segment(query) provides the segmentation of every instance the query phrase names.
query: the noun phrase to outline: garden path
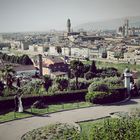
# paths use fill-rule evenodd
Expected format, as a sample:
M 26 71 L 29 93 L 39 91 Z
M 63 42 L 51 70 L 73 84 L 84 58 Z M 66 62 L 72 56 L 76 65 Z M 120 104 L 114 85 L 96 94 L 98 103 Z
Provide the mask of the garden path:
M 53 123 L 58 122 L 66 122 L 70 123 L 88 120 L 93 119 L 98 119 L 104 117 L 109 116 L 109 113 L 120 111 L 126 111 L 132 108 L 136 107 L 140 107 L 140 98 L 136 98 L 138 99 L 132 99 L 126 102 L 127 103 L 109 105 L 99 106 L 92 107 L 79 109 L 66 111 L 54 113 L 47 115 L 47 114 L 43 116 L 36 116 L 28 118 L 17 120 L 12 121 L 0 124 L 0 140 L 20 140 L 21 136 L 25 133 L 33 129 L 43 126 Z

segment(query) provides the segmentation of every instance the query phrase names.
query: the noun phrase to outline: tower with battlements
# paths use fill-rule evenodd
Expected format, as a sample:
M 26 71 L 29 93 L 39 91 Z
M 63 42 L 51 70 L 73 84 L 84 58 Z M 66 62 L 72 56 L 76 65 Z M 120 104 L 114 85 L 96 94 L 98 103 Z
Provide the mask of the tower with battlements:
M 71 22 L 69 18 L 67 21 L 67 25 L 68 33 L 71 32 Z
M 125 30 L 125 37 L 128 37 L 128 33 L 129 25 L 129 20 L 127 19 L 125 19 L 125 24 L 124 22 Z

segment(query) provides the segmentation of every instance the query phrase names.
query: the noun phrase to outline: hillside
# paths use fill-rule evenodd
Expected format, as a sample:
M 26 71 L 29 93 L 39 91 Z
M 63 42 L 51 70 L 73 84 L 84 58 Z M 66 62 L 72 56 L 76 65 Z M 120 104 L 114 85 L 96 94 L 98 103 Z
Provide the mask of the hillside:
M 74 26 L 74 30 L 82 29 L 87 30 L 114 30 L 114 29 L 116 30 L 119 26 L 123 25 L 125 17 L 124 18 L 120 18 L 116 19 L 115 18 L 113 19 L 103 21 L 93 22 L 89 22 L 81 24 L 75 27 Z M 130 26 L 139 27 L 140 27 L 140 16 L 134 16 L 136 17 L 131 17 L 127 18 L 129 19 Z

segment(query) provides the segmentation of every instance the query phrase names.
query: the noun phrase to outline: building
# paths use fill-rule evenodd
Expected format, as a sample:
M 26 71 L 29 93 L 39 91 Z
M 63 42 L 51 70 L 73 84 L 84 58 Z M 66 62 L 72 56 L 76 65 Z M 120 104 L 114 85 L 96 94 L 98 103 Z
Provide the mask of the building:
M 70 33 L 71 31 L 71 23 L 69 18 L 67 21 L 67 32 Z
M 129 22 L 129 21 L 130 20 L 126 19 L 125 18 L 124 25 L 119 27 L 118 31 L 118 35 L 125 37 L 132 36 L 139 36 L 140 34 L 140 27 L 130 27 Z
M 23 50 L 28 50 L 29 49 L 29 45 L 33 44 L 32 43 L 31 41 L 25 40 L 20 40 L 20 49 Z
M 49 75 L 53 78 L 61 76 L 67 76 L 68 69 L 68 65 L 65 60 L 59 57 L 60 56 L 55 56 L 51 55 L 49 56 L 43 57 L 42 60 L 42 71 L 43 75 Z M 36 60 L 32 60 L 34 61 L 34 65 L 38 67 L 39 69 L 39 62 L 36 58 Z
M 31 76 L 35 75 L 36 69 L 33 65 L 14 65 L 13 67 L 14 71 L 15 69 L 16 75 L 27 75 Z
M 32 44 L 34 45 L 29 45 L 29 51 L 43 54 L 43 53 L 47 53 L 49 50 L 49 46 L 45 44 Z

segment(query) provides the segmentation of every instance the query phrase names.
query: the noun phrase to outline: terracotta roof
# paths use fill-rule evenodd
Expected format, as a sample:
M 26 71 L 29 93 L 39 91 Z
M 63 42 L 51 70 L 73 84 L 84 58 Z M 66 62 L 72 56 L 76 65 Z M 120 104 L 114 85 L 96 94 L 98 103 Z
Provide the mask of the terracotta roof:
M 36 68 L 32 65 L 16 65 L 18 66 L 14 66 L 13 69 L 16 71 L 25 71 L 32 70 L 36 70 Z
M 52 56 L 47 56 L 46 60 L 47 59 L 49 59 L 54 63 L 65 63 L 65 62 L 62 58 L 55 56 L 50 55 Z
M 24 65 L 16 64 L 12 63 L 4 62 L 4 64 L 0 63 L 0 69 L 4 68 L 6 65 L 11 65 L 9 66 L 14 67 L 12 68 L 16 71 L 25 71 L 32 70 L 36 70 L 36 68 L 32 65 Z

